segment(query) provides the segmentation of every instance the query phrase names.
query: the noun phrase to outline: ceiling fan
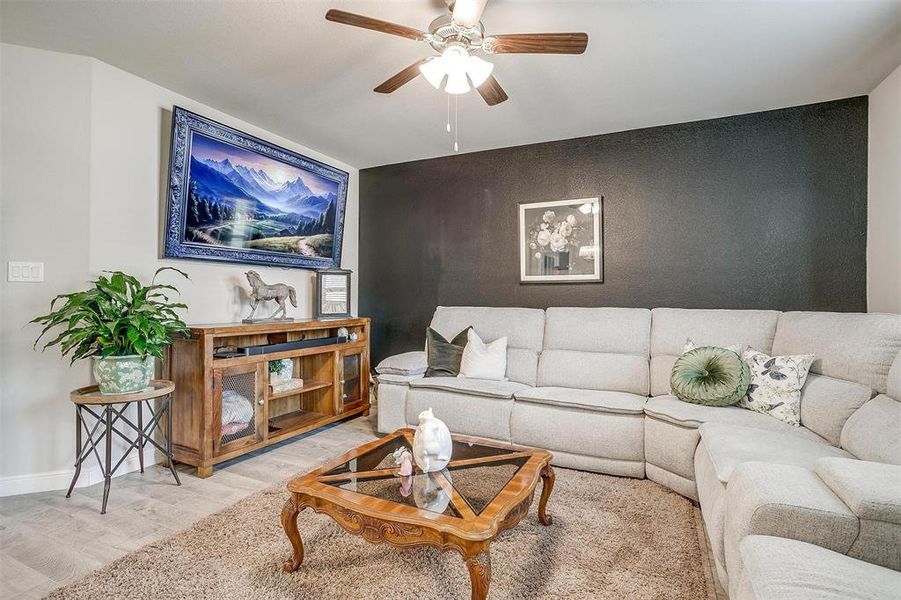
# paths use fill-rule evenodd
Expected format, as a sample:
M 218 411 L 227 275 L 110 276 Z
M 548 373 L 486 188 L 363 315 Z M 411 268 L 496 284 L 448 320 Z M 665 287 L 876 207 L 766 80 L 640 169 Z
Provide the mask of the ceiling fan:
M 379 93 L 391 93 L 421 74 L 437 89 L 444 88 L 449 94 L 462 94 L 474 87 L 490 107 L 509 99 L 506 93 L 492 74 L 494 65 L 478 56 L 479 53 L 492 54 L 582 54 L 587 47 L 588 37 L 586 33 L 542 33 L 506 34 L 487 36 L 480 19 L 488 0 L 444 0 L 451 12 L 434 19 L 426 31 L 331 8 L 326 14 L 327 20 L 352 26 L 359 27 L 428 43 L 439 55 L 421 59 L 391 77 L 373 90 Z

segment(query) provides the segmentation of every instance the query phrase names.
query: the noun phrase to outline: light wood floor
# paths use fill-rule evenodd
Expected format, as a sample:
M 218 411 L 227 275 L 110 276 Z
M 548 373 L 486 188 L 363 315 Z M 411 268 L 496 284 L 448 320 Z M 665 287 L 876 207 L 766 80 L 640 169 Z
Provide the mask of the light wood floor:
M 102 484 L 76 490 L 70 499 L 64 498 L 64 491 L 59 491 L 0 498 L 0 599 L 40 598 L 56 588 L 76 580 L 93 570 L 147 544 L 166 537 L 258 490 L 310 469 L 376 436 L 376 419 L 374 410 L 371 416 L 338 424 L 218 466 L 211 478 L 200 480 L 189 466 L 179 465 L 182 487 L 175 486 L 168 469 L 154 465 L 147 468 L 145 474 L 131 473 L 113 479 L 107 515 L 99 515 Z M 722 589 L 718 586 L 717 599 L 726 599 Z
M 168 536 L 256 491 L 314 467 L 376 436 L 375 411 L 370 416 L 344 422 L 217 466 L 211 479 L 198 479 L 190 466 L 178 465 L 182 486 L 176 486 L 168 469 L 155 465 L 148 467 L 144 475 L 134 472 L 112 479 L 107 515 L 99 515 L 103 484 L 75 490 L 70 500 L 65 498 L 65 490 L 0 498 L 0 598 L 40 598 L 56 588 L 76 580 L 91 571 L 147 544 Z

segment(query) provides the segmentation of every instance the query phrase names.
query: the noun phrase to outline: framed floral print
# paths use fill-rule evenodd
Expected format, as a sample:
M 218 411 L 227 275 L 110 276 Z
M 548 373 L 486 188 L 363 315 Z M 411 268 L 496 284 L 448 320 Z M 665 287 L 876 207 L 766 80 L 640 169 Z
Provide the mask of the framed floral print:
M 524 283 L 548 283 L 603 282 L 603 197 L 528 203 L 521 203 L 519 207 L 520 281 Z

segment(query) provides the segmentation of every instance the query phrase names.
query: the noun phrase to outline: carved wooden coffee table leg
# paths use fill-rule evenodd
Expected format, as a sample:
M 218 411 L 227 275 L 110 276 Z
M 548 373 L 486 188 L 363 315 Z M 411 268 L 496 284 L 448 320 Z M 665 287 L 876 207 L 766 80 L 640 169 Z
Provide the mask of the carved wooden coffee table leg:
M 489 551 L 487 548 L 480 553 L 470 556 L 465 560 L 469 573 L 471 581 L 471 600 L 484 600 L 487 598 L 491 576 L 491 564 Z
M 541 474 L 543 482 L 543 486 L 538 508 L 539 522 L 543 525 L 548 526 L 552 524 L 552 517 L 546 512 L 546 505 L 553 488 L 555 480 L 555 475 L 552 468 L 549 464 L 542 469 Z
M 281 524 L 291 543 L 293 552 L 292 558 L 284 562 L 283 567 L 284 571 L 289 572 L 293 572 L 297 570 L 303 562 L 304 554 L 304 550 L 302 540 L 297 527 L 297 517 L 299 512 L 292 496 L 287 500 L 281 512 Z

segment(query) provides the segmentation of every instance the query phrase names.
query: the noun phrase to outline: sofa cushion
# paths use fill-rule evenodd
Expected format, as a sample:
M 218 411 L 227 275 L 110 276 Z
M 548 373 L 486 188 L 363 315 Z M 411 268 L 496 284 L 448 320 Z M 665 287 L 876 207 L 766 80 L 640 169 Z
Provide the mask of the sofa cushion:
M 675 361 L 671 377 L 671 386 L 675 395 L 685 402 L 707 406 L 726 406 L 736 404 L 747 392 L 751 374 L 748 366 L 735 351 L 719 347 L 703 346 L 688 351 Z
M 510 422 L 511 440 L 514 444 L 544 448 L 552 452 L 555 464 L 561 464 L 557 453 L 564 452 L 572 458 L 580 455 L 600 459 L 594 466 L 609 474 L 637 477 L 644 477 L 643 429 L 645 420 L 642 414 L 578 409 L 570 406 L 524 401 L 514 398 Z
M 873 397 L 873 392 L 869 387 L 853 382 L 810 373 L 801 391 L 800 413 L 802 425 L 814 431 L 835 446 L 839 446 L 842 428 L 853 413 Z
M 506 380 L 507 338 L 503 337 L 489 343 L 485 343 L 474 329 L 469 329 L 467 333 L 467 342 L 465 346 L 460 364 L 460 371 L 458 376 L 469 378 L 496 380 Z
M 812 432 L 803 428 L 795 428 L 769 416 L 735 406 L 721 407 L 711 407 L 691 404 L 683 402 L 674 396 L 659 396 L 648 399 L 645 405 L 645 413 L 652 418 L 688 428 L 698 428 L 702 423 L 713 422 L 745 426 L 774 431 L 791 433 L 816 441 L 822 442 L 821 438 Z
M 787 312 L 780 316 L 773 344 L 773 354 L 815 354 L 817 358 L 811 367 L 812 372 L 863 384 L 881 393 L 886 393 L 889 370 L 901 347 L 901 315 L 870 313 Z
M 542 350 L 545 320 L 544 311 L 540 309 L 483 307 L 448 307 L 438 306 L 434 314 L 430 326 L 446 337 L 451 336 L 471 325 L 484 340 L 489 341 L 504 337 L 508 337 L 508 346 L 529 349 L 538 352 Z
M 519 401 L 601 412 L 625 414 L 642 414 L 646 400 L 645 396 L 619 392 L 587 390 L 558 387 L 537 387 L 515 392 L 514 399 Z
M 901 352 L 899 352 L 893 362 L 889 372 L 887 384 L 887 395 L 901 402 Z
M 794 539 L 816 544 L 837 552 L 848 553 L 859 534 L 859 519 L 814 472 L 802 467 L 758 462 L 746 462 L 736 468 L 726 489 L 724 535 L 725 564 L 731 580 L 735 581 L 742 569 L 739 545 L 742 539 L 749 535 L 770 535 Z M 842 459 L 820 459 L 825 460 L 846 460 Z
M 787 432 L 769 431 L 758 428 L 721 423 L 705 423 L 699 427 L 700 435 L 706 449 L 720 482 L 727 483 L 736 467 L 745 462 L 755 461 L 800 466 L 813 470 L 817 459 L 830 456 L 851 457 L 846 451 L 833 447 L 823 440 L 814 440 Z
M 564 387 L 597 390 L 610 390 L 644 395 L 648 394 L 648 362 L 646 358 L 634 355 L 590 352 L 566 350 L 544 350 L 539 360 L 537 382 L 541 387 Z
M 659 355 L 651 357 L 650 362 L 650 396 L 657 396 L 672 395 L 670 380 L 672 369 L 679 356 L 669 355 Z
M 771 352 L 779 311 L 743 310 L 720 310 L 657 308 L 652 310 L 650 351 L 651 355 L 651 394 L 655 396 L 671 394 L 669 379 L 673 363 L 682 353 L 683 346 L 688 338 L 698 345 L 728 346 L 736 344 L 740 348 L 751 346 L 763 352 Z
M 443 389 L 411 387 L 407 390 L 405 412 L 406 423 L 418 425 L 418 414 L 424 410 L 431 408 L 435 416 L 444 421 L 452 433 L 482 437 L 503 442 L 510 442 L 510 426 L 511 414 L 514 403 L 513 398 L 501 398 L 493 396 L 476 395 Z
M 651 341 L 651 356 L 665 355 L 679 356 L 687 338 L 699 345 L 712 345 L 724 347 L 731 345 L 750 346 L 765 352 L 770 352 L 779 314 L 779 311 L 751 310 L 731 310 L 656 308 L 652 310 Z
M 484 341 L 490 342 L 503 337 L 508 337 L 506 375 L 509 380 L 535 386 L 537 370 L 538 356 L 541 351 L 543 342 L 545 319 L 544 311 L 540 309 L 480 307 L 438 307 L 433 316 L 430 326 L 445 337 L 453 336 L 470 324 Z
M 804 600 L 871 600 L 897 597 L 901 584 L 901 572 L 874 565 L 812 544 L 778 537 L 751 535 L 742 540 L 740 547 L 744 568 L 737 584 L 732 588 L 730 596 L 735 600 L 768 600 L 781 599 Z
M 901 402 L 884 395 L 880 395 L 866 403 L 849 417 L 841 432 L 841 447 L 863 460 L 901 465 Z
M 749 365 L 751 373 L 751 384 L 748 388 L 746 397 L 741 399 L 739 406 L 777 418 L 793 426 L 800 426 L 801 406 L 801 389 L 806 381 L 810 366 L 815 357 L 811 354 L 782 356 L 771 356 L 750 348 L 742 356 L 743 360 Z
M 695 464 L 694 457 L 699 439 L 698 427 L 705 422 L 721 422 L 783 432 L 821 442 L 821 438 L 806 428 L 795 428 L 769 416 L 737 407 L 707 407 L 685 403 L 672 396 L 661 396 L 648 399 L 645 407 L 646 420 L 645 427 L 645 454 L 647 462 L 680 478 L 680 486 L 675 490 L 697 500 Z M 649 467 L 648 475 L 666 486 L 668 481 L 661 481 Z
M 423 351 L 412 351 L 387 357 L 379 363 L 375 370 L 380 374 L 386 374 L 408 376 L 424 374 L 428 367 L 427 354 Z
M 544 387 L 562 387 L 617 391 L 648 395 L 648 359 L 650 328 L 650 311 L 646 309 L 612 308 L 549 308 L 546 313 L 544 345 L 539 361 L 537 384 Z
M 836 495 L 857 515 L 861 518 L 897 524 L 901 524 L 901 466 L 852 459 L 832 458 L 823 458 L 816 461 L 815 472 Z
M 459 373 L 461 361 L 471 327 L 465 328 L 451 337 L 442 335 L 429 326 L 426 332 L 426 352 L 428 365 L 425 376 L 430 377 L 455 376 Z
M 435 377 L 412 380 L 408 384 L 414 388 L 436 389 L 470 395 L 508 399 L 512 398 L 515 392 L 528 389 L 529 386 L 515 382 L 453 377 Z
M 557 349 L 604 353 L 631 354 L 648 358 L 649 354 L 651 319 L 651 311 L 646 309 L 628 308 L 547 308 L 546 315 L 544 342 L 543 349 Z

